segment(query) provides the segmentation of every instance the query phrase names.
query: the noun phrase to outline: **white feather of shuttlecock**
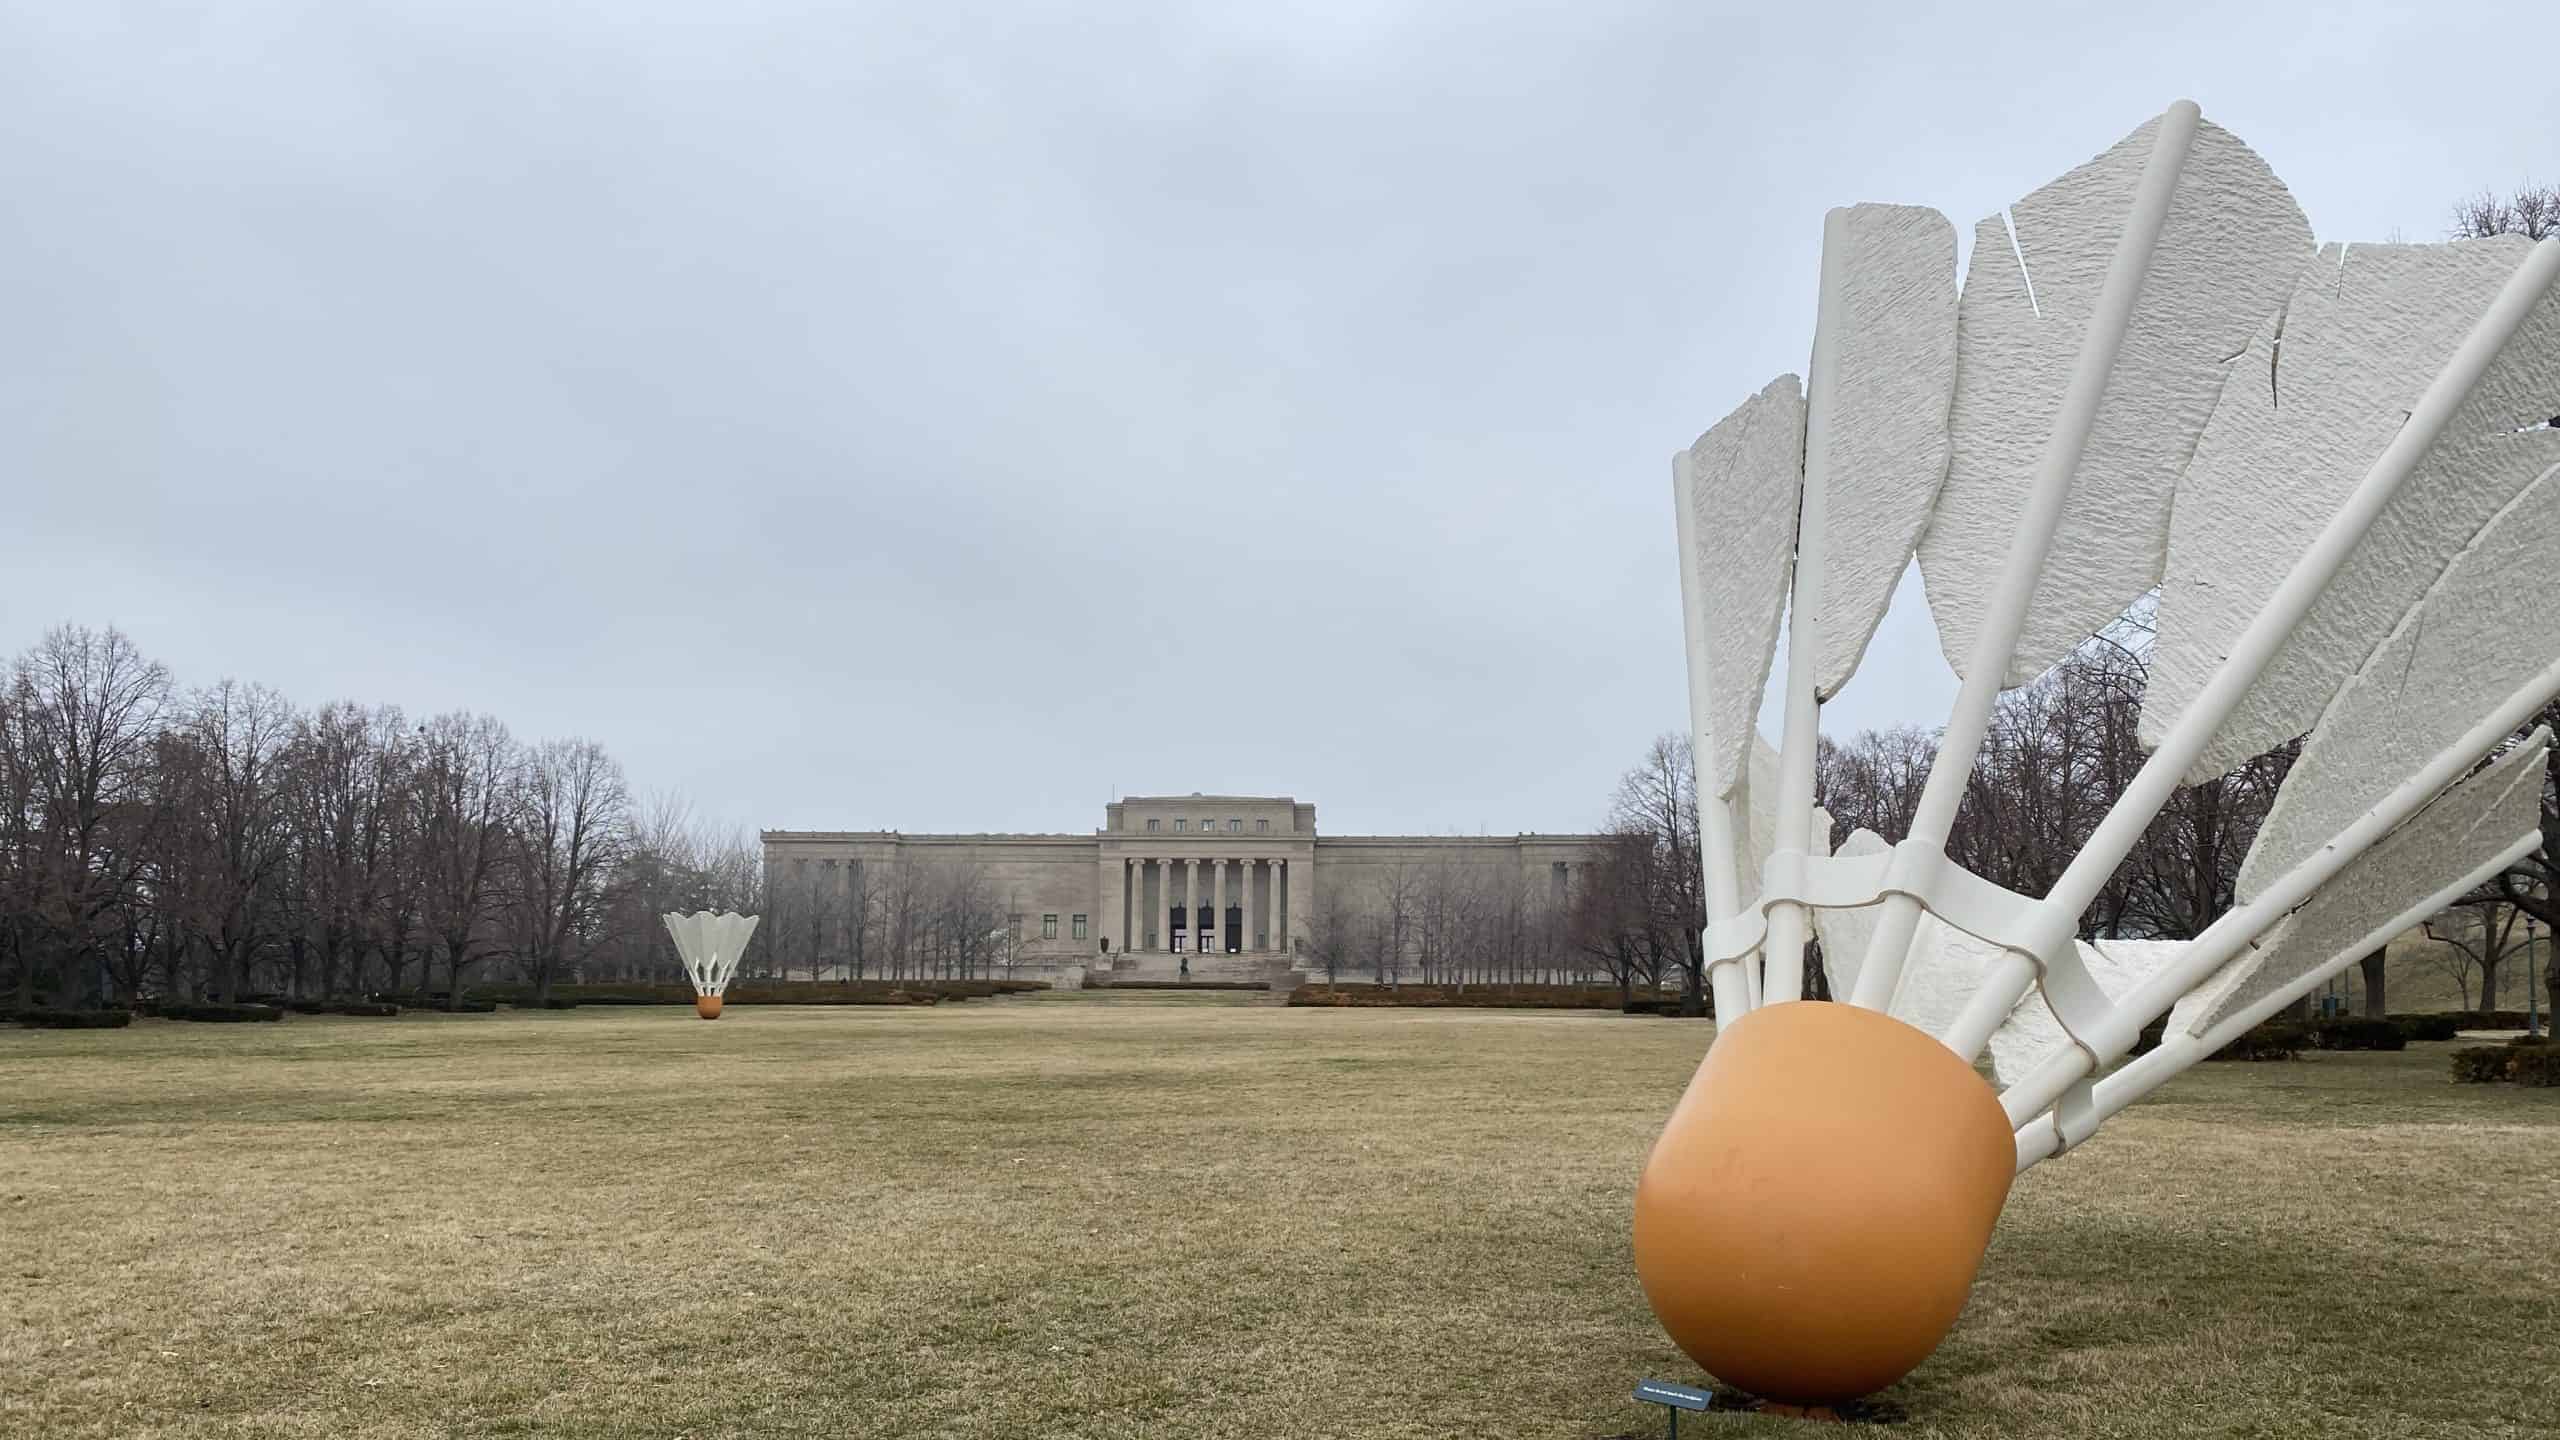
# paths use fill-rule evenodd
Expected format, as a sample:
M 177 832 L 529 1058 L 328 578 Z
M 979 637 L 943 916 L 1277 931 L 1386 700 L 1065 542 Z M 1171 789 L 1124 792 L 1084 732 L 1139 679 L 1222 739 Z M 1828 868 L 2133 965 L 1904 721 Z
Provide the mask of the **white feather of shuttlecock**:
M 2533 424 L 2560 408 L 2560 242 L 2313 248 L 2298 208 L 2263 162 L 2184 103 L 1979 228 L 1961 297 L 1941 303 L 1952 269 L 1933 212 L 1867 205 L 1828 219 L 1799 477 L 1767 425 L 1794 391 L 1786 378 L 1709 431 L 1674 467 L 1710 923 L 1703 943 L 1721 1015 L 1794 997 L 1805 930 L 1819 936 L 1836 991 L 1940 1034 L 1962 1055 L 1988 1049 L 2027 1164 L 2078 1143 L 2097 1122 L 2439 905 L 2535 849 L 2545 737 L 2512 738 L 2560 682 L 2560 599 L 2538 579 L 2560 566 L 2560 432 Z M 2156 752 L 2045 897 L 2017 896 L 1955 868 L 1942 849 L 1999 687 L 2031 679 L 2154 585 L 2162 589 L 2142 737 Z M 1811 805 L 1818 708 L 1854 669 L 1896 580 L 1916 552 L 1946 653 L 1965 681 L 1905 841 L 1858 833 L 1831 851 L 1829 820 Z M 2244 866 L 2238 904 L 2194 940 L 2076 940 L 2081 912 L 2174 790 L 2306 729 L 2311 736 Z M 1760 710 L 1784 607 L 1789 639 L 1783 742 L 1776 752 L 1735 728 Z M 2093 1079 L 2175 1006 L 2166 1041 L 2102 1082 Z M 1943 425 L 1928 414 L 1941 385 L 1952 395 Z
M 761 917 L 736 913 L 703 911 L 688 915 L 670 911 L 662 919 L 674 940 L 696 993 L 708 997 L 722 996 Z

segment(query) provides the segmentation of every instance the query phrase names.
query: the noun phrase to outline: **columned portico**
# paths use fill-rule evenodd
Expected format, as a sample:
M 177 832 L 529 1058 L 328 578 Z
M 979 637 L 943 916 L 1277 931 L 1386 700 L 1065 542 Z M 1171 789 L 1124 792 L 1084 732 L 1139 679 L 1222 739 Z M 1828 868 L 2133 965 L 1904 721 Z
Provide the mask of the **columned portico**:
M 1195 794 L 1128 797 L 1110 802 L 1100 827 L 1082 834 L 909 834 L 893 831 L 763 832 L 771 932 L 797 946 L 795 966 L 865 964 L 873 974 L 932 962 L 929 956 L 889 953 L 907 941 L 857 922 L 863 905 L 890 903 L 898 886 L 974 874 L 973 883 L 954 892 L 984 895 L 984 925 L 1013 935 L 1001 961 L 1007 972 L 1073 984 L 1084 979 L 1272 981 L 1322 961 L 1340 942 L 1316 918 L 1338 907 L 1349 921 L 1376 911 L 1403 866 L 1448 865 L 1518 885 L 1532 903 L 1559 914 L 1574 891 L 1570 876 L 1606 852 L 1601 836 L 1319 836 L 1314 807 L 1285 796 Z M 1192 958 L 1179 968 L 1169 953 L 1179 944 Z

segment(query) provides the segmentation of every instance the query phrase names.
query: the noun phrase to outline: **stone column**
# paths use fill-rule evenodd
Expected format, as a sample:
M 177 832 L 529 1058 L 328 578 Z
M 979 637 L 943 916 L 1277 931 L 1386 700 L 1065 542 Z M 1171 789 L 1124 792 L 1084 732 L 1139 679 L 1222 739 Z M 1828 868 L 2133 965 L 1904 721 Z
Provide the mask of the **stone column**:
M 1248 857 L 1239 862 L 1241 921 L 1242 933 L 1239 946 L 1245 951 L 1250 952 L 1257 948 L 1255 920 L 1257 912 L 1254 897 L 1257 863 Z
M 1124 952 L 1139 949 L 1143 908 L 1140 890 L 1143 878 L 1142 862 L 1126 858 L 1123 865 L 1121 893 L 1122 910 L 1119 919 L 1121 948 Z
M 1227 948 L 1225 942 L 1229 938 L 1226 933 L 1226 879 L 1231 862 L 1225 859 L 1211 861 L 1213 878 L 1213 914 L 1217 923 L 1214 933 L 1218 941 L 1212 948 L 1213 953 L 1223 954 Z
M 1282 885 L 1286 861 L 1275 857 L 1270 864 L 1271 912 L 1269 927 L 1271 947 L 1276 951 L 1285 949 L 1284 929 L 1287 912 L 1283 899 Z
M 1184 904 L 1185 938 L 1195 953 L 1198 949 L 1197 902 L 1199 861 L 1195 859 L 1189 859 L 1181 862 L 1185 879 L 1184 890 Z
M 1160 928 L 1162 918 L 1150 905 L 1148 897 L 1148 883 L 1151 878 L 1157 878 L 1164 874 L 1152 859 L 1142 857 L 1136 863 L 1136 891 L 1134 901 L 1137 911 L 1133 924 L 1133 930 L 1142 953 L 1153 953 L 1158 947 L 1158 940 L 1150 939 L 1147 932 Z

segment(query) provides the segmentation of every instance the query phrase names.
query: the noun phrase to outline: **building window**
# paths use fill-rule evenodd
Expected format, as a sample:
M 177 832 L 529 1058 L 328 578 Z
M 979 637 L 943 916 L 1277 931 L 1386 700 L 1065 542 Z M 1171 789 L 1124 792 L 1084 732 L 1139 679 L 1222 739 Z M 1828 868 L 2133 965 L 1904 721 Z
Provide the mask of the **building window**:
M 1047 940 L 1055 940 L 1058 936 L 1058 915 L 1052 913 L 1042 915 L 1042 939 Z
M 1088 938 L 1088 916 L 1084 914 L 1074 914 L 1072 918 L 1072 939 L 1083 940 Z
M 1158 818 L 1149 818 L 1146 822 L 1146 830 L 1149 832 L 1159 832 L 1162 821 Z
M 1022 931 L 1023 916 L 1019 913 L 1013 913 L 1008 918 L 1008 932 L 1011 937 L 1018 940 Z
M 1267 818 L 1257 819 L 1256 826 L 1258 833 L 1268 833 L 1270 826 L 1270 822 Z
M 1174 823 L 1176 832 L 1182 832 L 1187 830 L 1188 824 L 1187 819 L 1177 818 Z
M 1243 828 L 1243 823 L 1241 819 L 1230 818 L 1228 827 L 1230 833 L 1241 833 Z

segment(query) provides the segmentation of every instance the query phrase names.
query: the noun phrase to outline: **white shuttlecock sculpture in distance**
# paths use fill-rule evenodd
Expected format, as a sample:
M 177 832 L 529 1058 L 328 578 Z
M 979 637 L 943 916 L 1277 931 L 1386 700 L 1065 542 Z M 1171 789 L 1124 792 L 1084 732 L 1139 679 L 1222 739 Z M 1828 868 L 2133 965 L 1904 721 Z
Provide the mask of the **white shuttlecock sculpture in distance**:
M 761 917 L 727 912 L 700 912 L 688 915 L 670 911 L 662 918 L 676 945 L 697 994 L 696 1011 L 703 1020 L 717 1019 L 721 1015 L 723 994 Z

